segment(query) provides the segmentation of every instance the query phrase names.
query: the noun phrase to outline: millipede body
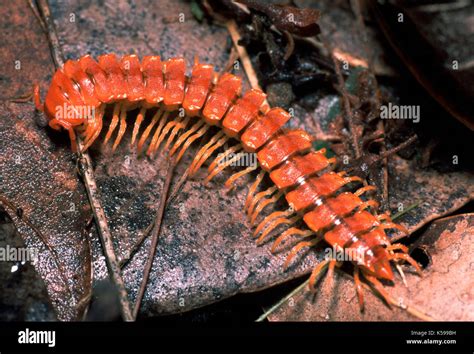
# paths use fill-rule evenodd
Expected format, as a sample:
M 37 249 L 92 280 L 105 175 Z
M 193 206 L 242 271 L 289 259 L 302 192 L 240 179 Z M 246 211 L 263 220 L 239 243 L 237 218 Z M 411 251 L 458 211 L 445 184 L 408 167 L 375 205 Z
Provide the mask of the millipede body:
M 165 141 L 164 148 L 179 161 L 187 149 L 213 126 L 221 128 L 197 153 L 187 172 L 192 176 L 220 147 L 233 139 L 237 143 L 217 156 L 209 166 L 208 181 L 235 161 L 239 152 L 256 153 L 258 163 L 232 175 L 225 184 L 230 188 L 239 177 L 259 169 L 255 182 L 250 186 L 245 205 L 251 224 L 257 224 L 254 234 L 262 244 L 279 226 L 288 225 L 287 229 L 276 238 L 271 251 L 276 251 L 281 243 L 295 237 L 299 240 L 291 250 L 286 260 L 285 267 L 302 248 L 312 246 L 323 240 L 337 251 L 358 255 L 352 262 L 354 266 L 354 277 L 361 307 L 363 303 L 360 275 L 386 297 L 380 279 L 392 281 L 394 277 L 390 262 L 407 261 L 420 271 L 418 264 L 408 255 L 408 249 L 400 244 L 392 244 L 384 230 L 394 228 L 407 232 L 403 227 L 392 222 L 388 214 L 376 215 L 377 203 L 362 195 L 376 188 L 372 186 L 362 186 L 354 191 L 351 185 L 364 182 L 361 178 L 346 176 L 345 171 L 335 172 L 336 158 L 326 158 L 324 149 L 315 151 L 312 146 L 313 138 L 307 131 L 282 128 L 292 117 L 283 108 L 270 108 L 266 102 L 266 94 L 255 88 L 243 93 L 241 78 L 230 73 L 216 74 L 212 65 L 194 62 L 190 77 L 186 77 L 186 64 L 184 58 L 174 58 L 164 61 L 158 56 L 146 56 L 140 61 L 136 55 L 126 55 L 120 58 L 113 54 L 105 54 L 94 60 L 89 54 L 77 60 L 69 60 L 54 75 L 44 103 L 40 104 L 39 89 L 35 86 L 35 102 L 37 109 L 44 111 L 49 120 L 49 126 L 55 130 L 68 130 L 73 150 L 77 150 L 76 134 L 81 134 L 85 151 L 97 140 L 104 126 L 106 107 L 110 106 L 112 118 L 103 143 L 107 143 L 118 128 L 112 149 L 119 145 L 127 129 L 127 111 L 138 110 L 133 129 L 131 142 L 141 152 L 147 145 L 146 154 L 153 156 Z M 321 270 L 341 265 L 336 259 L 326 259 L 315 267 L 310 279 L 310 285 L 313 289 Z M 288 210 L 272 212 L 264 217 L 259 216 L 263 209 L 284 197 L 288 205 Z M 267 175 L 273 186 L 261 191 L 260 187 Z M 146 118 L 147 110 L 154 113 L 150 120 Z

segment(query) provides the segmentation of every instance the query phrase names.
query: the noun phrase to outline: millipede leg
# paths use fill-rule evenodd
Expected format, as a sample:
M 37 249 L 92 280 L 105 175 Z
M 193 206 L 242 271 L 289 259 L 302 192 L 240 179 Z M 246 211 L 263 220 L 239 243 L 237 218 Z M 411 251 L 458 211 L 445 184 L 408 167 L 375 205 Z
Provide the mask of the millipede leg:
M 201 158 L 205 152 L 219 140 L 224 134 L 221 130 L 220 132 L 219 132 L 215 135 L 203 146 L 200 149 L 195 156 L 190 166 L 189 171 L 191 172 L 193 171 L 196 164 Z
M 317 265 L 312 272 L 312 273 L 309 279 L 309 287 L 312 292 L 315 292 L 316 290 L 315 286 L 316 282 L 323 271 L 327 268 L 329 264 L 332 260 L 330 259 L 326 259 Z
M 333 166 L 334 165 L 337 163 L 337 159 L 334 157 L 330 158 L 328 160 L 329 165 Z
M 199 119 L 187 132 L 180 136 L 173 146 L 170 151 L 170 156 L 173 156 L 174 154 L 177 150 L 184 142 L 190 136 L 203 126 L 205 123 L 203 120 Z
M 366 186 L 359 189 L 354 193 L 356 196 L 360 196 L 366 192 L 371 191 L 377 190 L 375 186 Z
M 289 210 L 281 211 L 276 211 L 272 213 L 265 217 L 265 218 L 256 228 L 254 232 L 254 236 L 255 236 L 262 231 L 267 224 L 271 221 L 278 218 L 291 216 L 293 213 L 293 211 Z
M 122 110 L 120 116 L 120 128 L 113 146 L 112 150 L 115 151 L 115 150 L 119 144 L 125 133 L 127 126 L 126 120 L 127 112 L 126 108 L 123 105 Z
M 146 152 L 147 155 L 150 156 L 156 145 L 158 140 L 161 135 L 163 128 L 166 124 L 169 113 L 169 111 L 166 111 L 161 117 L 158 126 L 155 131 L 153 135 L 148 148 Z
M 271 198 L 267 199 L 263 201 L 256 207 L 254 212 L 253 213 L 250 218 L 250 224 L 252 225 L 254 224 L 256 219 L 262 210 L 269 205 L 270 205 L 276 202 L 283 194 L 281 191 Z
M 82 130 L 81 136 L 83 137 L 84 141 L 85 142 L 89 140 L 92 135 L 93 135 L 97 128 L 98 123 L 96 115 L 95 114 L 92 118 L 92 119 L 86 121 L 86 123 L 84 123 L 86 126 L 86 128 L 83 132 Z
M 207 184 L 214 177 L 219 173 L 232 164 L 237 161 L 241 158 L 241 154 L 237 154 L 237 155 L 230 159 L 225 162 L 221 163 L 217 166 L 212 167 L 214 168 L 209 167 L 208 171 L 210 172 L 208 176 L 206 178 L 204 183 Z
M 256 164 L 255 166 L 250 166 L 246 168 L 246 169 L 233 174 L 225 183 L 225 187 L 229 189 L 232 189 L 234 186 L 234 182 L 241 177 L 257 169 L 257 168 Z
M 362 272 L 364 276 L 376 290 L 382 297 L 389 307 L 391 308 L 391 304 L 389 298 L 390 298 L 388 294 L 385 290 L 382 284 L 374 277 Z
M 117 126 L 119 119 L 119 115 L 121 108 L 121 103 L 116 103 L 114 107 L 112 120 L 107 133 L 103 144 L 106 145 L 110 139 L 114 131 Z
M 159 125 L 160 126 L 158 126 L 154 135 L 147 151 L 147 155 L 151 156 L 155 155 L 154 154 L 159 148 L 162 142 L 170 130 L 177 124 L 178 124 L 178 121 L 176 121 L 172 120 L 166 123 L 169 113 L 170 112 L 166 111 Z
M 356 265 L 354 268 L 354 281 L 358 298 L 360 309 L 361 312 L 365 311 L 364 310 L 364 300 L 363 296 L 362 285 L 360 280 L 359 271 L 359 267 Z
M 287 257 L 284 264 L 284 269 L 288 268 L 288 267 L 292 260 L 297 254 L 300 250 L 306 247 L 310 247 L 315 245 L 321 240 L 319 239 L 313 239 L 315 240 L 307 241 L 303 241 L 294 246 Z
M 189 148 L 194 141 L 202 136 L 207 132 L 210 127 L 211 126 L 206 124 L 201 128 L 195 134 L 190 137 L 189 138 L 183 146 L 178 155 L 175 162 L 179 162 L 182 157 L 187 149 Z
M 223 153 L 219 154 L 209 166 L 209 172 L 214 169 L 217 165 L 219 165 L 222 160 L 226 158 L 227 158 L 227 156 L 238 151 L 242 148 L 242 144 L 238 144 L 234 146 L 225 150 Z
M 93 143 L 98 137 L 100 135 L 103 125 L 103 116 L 105 112 L 105 106 L 100 108 L 99 107 L 98 116 L 99 117 L 96 117 L 97 126 L 92 136 L 87 140 L 85 142 L 82 152 L 86 151 Z
M 284 232 L 277 238 L 273 244 L 271 249 L 271 253 L 275 253 L 276 250 L 281 243 L 287 238 L 294 235 L 297 235 L 303 238 L 316 234 L 311 230 L 302 230 L 295 227 L 291 227 Z
M 247 213 L 249 217 L 253 212 L 256 205 L 260 200 L 266 196 L 270 196 L 271 195 L 278 190 L 276 186 L 273 186 L 269 188 L 268 189 L 258 193 L 252 198 L 248 206 Z
M 408 286 L 405 275 L 400 265 L 401 264 L 396 263 L 395 266 L 395 267 L 400 275 L 402 279 L 402 281 L 405 286 L 405 287 L 409 287 Z M 393 251 L 390 253 L 393 254 Z
M 41 105 L 40 90 L 40 88 L 38 84 L 35 84 L 33 88 L 33 98 L 36 110 L 42 112 L 44 111 L 44 107 L 42 103 Z
M 187 116 L 179 122 L 173 129 L 166 143 L 164 150 L 167 150 L 180 130 L 185 128 L 189 122 L 191 117 Z
M 301 217 L 299 215 L 290 219 L 286 218 L 279 218 L 270 223 L 268 227 L 263 231 L 261 235 L 258 239 L 256 243 L 259 245 L 263 242 L 268 235 L 277 227 L 284 224 L 291 225 L 298 221 Z
M 409 251 L 408 247 L 402 244 L 398 243 L 397 244 L 393 244 L 387 247 L 388 252 L 389 251 L 400 250 L 405 253 L 408 253 Z
M 144 107 L 142 107 L 139 112 L 135 121 L 132 135 L 131 144 L 132 145 L 134 144 L 137 136 L 139 132 L 140 127 L 143 121 L 146 114 L 147 109 Z
M 86 135 L 86 139 L 84 141 L 85 145 L 88 147 L 93 143 L 100 134 L 101 131 L 103 126 L 103 116 L 105 112 L 105 105 L 100 105 L 95 111 L 94 109 L 93 122 L 93 129 Z M 83 151 L 87 150 L 84 146 Z
M 346 183 L 357 182 L 363 183 L 363 179 L 357 176 L 353 176 L 349 177 L 345 177 L 344 180 Z
M 391 260 L 395 260 L 399 259 L 404 260 L 413 266 L 416 270 L 419 276 L 423 275 L 422 274 L 422 271 L 419 265 L 409 254 L 401 253 L 394 253 L 390 258 Z
M 211 156 L 213 152 L 223 145 L 224 145 L 228 138 L 229 137 L 225 136 L 221 138 L 215 143 L 215 144 L 207 149 L 201 156 L 199 160 L 197 160 L 198 156 L 195 157 L 194 162 L 194 168 L 192 168 L 190 176 L 194 175 L 205 162 Z
M 164 109 L 161 107 L 155 114 L 152 119 L 150 123 L 145 130 L 142 135 L 138 142 L 137 149 L 139 154 L 141 153 L 143 146 L 151 131 L 161 117 Z
M 265 174 L 265 171 L 261 170 L 259 174 L 257 175 L 256 179 L 252 185 L 249 189 L 244 208 L 244 210 L 248 211 L 248 209 L 252 200 L 253 200 L 254 194 L 258 187 L 262 181 Z
M 67 127 L 68 132 L 71 143 L 71 147 L 73 152 L 76 153 L 78 149 L 77 148 L 77 143 L 75 134 L 74 130 L 72 126 L 68 126 L 70 127 Z
M 329 263 L 328 272 L 328 277 L 329 281 L 333 282 L 334 278 L 334 270 L 336 265 L 340 266 L 341 265 L 340 261 L 339 264 L 336 259 L 332 259 Z
M 381 226 L 384 229 L 397 229 L 406 235 L 409 235 L 409 231 L 404 227 L 402 225 L 396 224 L 392 222 L 385 222 L 387 223 L 382 223 Z
M 360 205 L 359 210 L 364 210 L 368 208 L 378 209 L 379 205 L 379 203 L 374 200 L 371 200 L 364 202 Z

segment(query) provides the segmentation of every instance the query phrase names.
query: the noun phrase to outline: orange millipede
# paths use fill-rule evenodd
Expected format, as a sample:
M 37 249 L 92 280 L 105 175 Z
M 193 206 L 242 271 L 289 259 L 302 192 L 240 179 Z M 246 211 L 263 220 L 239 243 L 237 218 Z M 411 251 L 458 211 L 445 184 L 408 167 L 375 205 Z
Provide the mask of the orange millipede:
M 293 235 L 301 239 L 290 251 L 285 263 L 285 268 L 302 248 L 312 246 L 323 240 L 336 250 L 359 255 L 353 260 L 356 288 L 361 308 L 363 304 L 360 279 L 362 275 L 388 301 L 379 279 L 394 280 L 390 262 L 407 261 L 421 274 L 420 266 L 409 256 L 407 247 L 391 243 L 384 229 L 396 229 L 407 232 L 403 227 L 392 222 L 388 214 L 376 215 L 377 202 L 360 198 L 366 192 L 376 189 L 372 186 L 365 186 L 353 191 L 346 186 L 362 182 L 362 178 L 347 176 L 344 171 L 335 172 L 336 159 L 325 157 L 325 149 L 315 151 L 312 146 L 313 137 L 304 130 L 282 128 L 292 117 L 283 108 L 270 108 L 266 102 L 266 94 L 259 89 L 252 89 L 242 94 L 242 78 L 226 72 L 219 76 L 215 73 L 212 65 L 199 63 L 196 58 L 190 77 L 185 76 L 186 64 L 184 58 L 173 58 L 163 62 L 159 56 L 145 56 L 141 62 L 136 55 L 126 55 L 119 59 L 114 53 L 98 56 L 97 62 L 89 54 L 76 61 L 70 59 L 54 75 L 44 103 L 40 104 L 39 87 L 34 87 L 35 106 L 47 115 L 50 128 L 68 131 L 73 150 L 77 152 L 76 133 L 80 134 L 84 142 L 84 150 L 88 149 L 98 138 L 103 128 L 104 111 L 107 105 L 113 105 L 112 119 L 103 143 L 108 143 L 117 127 L 118 131 L 113 146 L 114 151 L 120 143 L 127 128 L 127 111 L 139 109 L 133 128 L 131 143 L 141 152 L 148 140 L 147 155 L 153 156 L 161 146 L 179 161 L 187 149 L 213 126 L 222 128 L 197 153 L 188 170 L 190 176 L 194 175 L 215 151 L 232 139 L 237 140 L 238 144 L 228 149 L 210 164 L 207 182 L 231 164 L 224 157 L 237 152 L 256 153 L 258 164 L 261 170 L 249 190 L 245 205 L 251 224 L 255 224 L 263 209 L 284 197 L 289 207 L 286 211 L 274 211 L 259 221 L 254 233 L 259 244 L 265 241 L 278 226 L 286 224 L 289 228 L 277 237 L 271 250 L 275 252 L 281 243 Z M 340 263 L 334 259 L 327 259 L 314 268 L 309 283 L 312 290 L 320 273 L 327 267 L 331 269 Z M 251 166 L 229 177 L 225 185 L 230 188 L 237 179 L 257 169 L 257 166 Z M 266 174 L 274 184 L 269 189 L 257 192 Z M 141 129 L 147 110 L 157 109 L 145 129 Z M 175 117 L 172 112 L 183 108 L 186 114 Z M 302 221 L 308 229 L 302 229 L 294 225 Z

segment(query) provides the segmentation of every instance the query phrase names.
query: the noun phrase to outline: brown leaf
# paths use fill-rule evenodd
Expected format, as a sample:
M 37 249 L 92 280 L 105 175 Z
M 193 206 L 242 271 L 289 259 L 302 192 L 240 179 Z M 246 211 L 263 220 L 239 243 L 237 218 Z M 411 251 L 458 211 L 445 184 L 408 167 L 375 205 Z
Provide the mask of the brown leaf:
M 474 59 L 472 49 L 474 45 L 474 27 L 471 22 L 474 11 L 474 6 L 471 2 L 446 4 L 427 4 L 422 2 L 414 3 L 409 6 L 403 1 L 395 1 L 386 3 L 369 2 L 382 31 L 399 56 L 415 78 L 429 93 L 441 105 L 468 128 L 474 131 L 474 112 L 472 101 L 474 94 L 474 67 L 472 63 Z M 399 16 L 403 16 L 403 25 L 400 25 Z
M 474 233 L 474 214 L 465 214 L 446 218 L 435 221 L 414 246 L 418 254 L 424 252 L 425 256 L 419 258 L 427 262 L 422 277 L 412 273 L 409 267 L 403 266 L 409 288 L 404 287 L 399 275 L 396 278 L 395 285 L 384 287 L 400 307 L 393 306 L 391 310 L 370 289 L 364 288 L 365 304 L 365 312 L 360 312 L 353 279 L 343 272 L 336 272 L 332 288 L 329 279 L 324 279 L 324 283 L 319 285 L 317 294 L 313 294 L 306 288 L 268 317 L 270 321 L 403 321 L 426 320 L 451 321 L 472 321 L 474 317 L 474 278 L 465 275 L 471 274 L 473 270 L 472 256 L 474 252 L 472 237 Z
M 276 5 L 254 0 L 239 0 L 239 2 L 247 6 L 252 9 L 262 12 L 268 16 L 273 23 L 278 29 L 302 36 L 307 37 L 314 36 L 320 33 L 320 29 L 317 23 L 320 17 L 320 12 L 309 8 L 302 9 L 295 7 L 284 5 Z

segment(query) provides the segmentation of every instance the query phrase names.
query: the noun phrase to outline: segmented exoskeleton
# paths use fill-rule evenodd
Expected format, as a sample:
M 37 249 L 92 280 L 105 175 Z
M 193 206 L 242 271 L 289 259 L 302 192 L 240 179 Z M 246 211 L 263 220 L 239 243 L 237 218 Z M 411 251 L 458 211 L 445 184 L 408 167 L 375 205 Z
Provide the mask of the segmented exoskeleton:
M 419 265 L 409 256 L 407 247 L 391 243 L 384 230 L 393 228 L 407 232 L 403 227 L 392 222 L 388 214 L 375 215 L 378 204 L 373 200 L 363 199 L 362 195 L 376 187 L 364 186 L 352 192 L 349 185 L 363 182 L 361 178 L 346 176 L 345 171 L 335 172 L 336 159 L 325 157 L 325 149 L 315 151 L 312 147 L 312 136 L 304 130 L 291 130 L 282 128 L 291 118 L 290 114 L 281 108 L 269 108 L 263 91 L 252 89 L 241 95 L 241 78 L 230 73 L 216 74 L 212 65 L 195 62 L 190 77 L 186 77 L 185 59 L 173 58 L 163 62 L 159 56 L 145 56 L 141 62 L 136 55 L 127 55 L 118 59 L 114 53 L 98 56 L 97 62 L 89 54 L 76 61 L 69 60 L 55 73 L 44 103 L 40 104 L 39 89 L 35 87 L 35 101 L 37 109 L 44 111 L 48 118 L 50 128 L 68 130 L 73 150 L 77 150 L 76 133 L 81 134 L 86 151 L 98 138 L 104 126 L 104 115 L 107 105 L 113 105 L 112 119 L 103 142 L 108 143 L 118 126 L 113 150 L 119 145 L 127 128 L 127 111 L 139 109 L 133 128 L 131 143 L 141 151 L 148 143 L 147 154 L 153 156 L 166 139 L 164 148 L 179 161 L 187 149 L 213 126 L 222 128 L 197 153 L 188 170 L 193 176 L 215 151 L 231 140 L 239 142 L 218 156 L 209 166 L 208 181 L 231 164 L 236 157 L 229 159 L 224 157 L 243 151 L 256 154 L 258 163 L 232 175 L 225 184 L 229 189 L 238 178 L 260 168 L 255 181 L 250 187 L 245 206 L 251 224 L 255 224 L 263 209 L 284 197 L 289 207 L 283 211 L 274 211 L 259 221 L 254 233 L 258 243 L 263 243 L 280 225 L 288 225 L 288 229 L 277 237 L 272 248 L 273 253 L 284 240 L 297 236 L 300 240 L 291 250 L 285 262 L 285 268 L 302 248 L 316 245 L 322 239 L 338 251 L 359 255 L 353 262 L 355 283 L 361 307 L 363 303 L 360 275 L 372 284 L 387 301 L 387 296 L 379 279 L 394 280 L 390 261 L 407 261 L 421 273 Z M 335 259 L 328 259 L 317 265 L 311 275 L 309 283 L 312 289 L 323 268 L 339 265 Z M 258 191 L 266 174 L 274 185 L 264 191 Z M 141 128 L 148 110 L 155 112 L 145 129 Z M 177 115 L 172 112 L 182 108 L 186 115 Z M 307 227 L 297 227 L 298 223 Z

